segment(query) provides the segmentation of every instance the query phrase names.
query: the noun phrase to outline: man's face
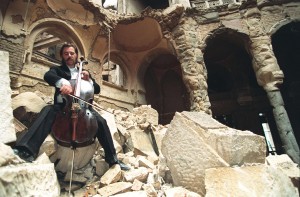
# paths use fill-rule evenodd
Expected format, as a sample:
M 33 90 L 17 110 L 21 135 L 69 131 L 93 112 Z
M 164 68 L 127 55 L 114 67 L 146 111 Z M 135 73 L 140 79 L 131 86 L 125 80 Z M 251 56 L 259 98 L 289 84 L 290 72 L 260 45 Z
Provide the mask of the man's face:
M 65 62 L 67 66 L 72 67 L 74 67 L 77 61 L 77 54 L 75 53 L 75 49 L 72 47 L 67 47 L 63 49 L 62 57 L 64 62 Z

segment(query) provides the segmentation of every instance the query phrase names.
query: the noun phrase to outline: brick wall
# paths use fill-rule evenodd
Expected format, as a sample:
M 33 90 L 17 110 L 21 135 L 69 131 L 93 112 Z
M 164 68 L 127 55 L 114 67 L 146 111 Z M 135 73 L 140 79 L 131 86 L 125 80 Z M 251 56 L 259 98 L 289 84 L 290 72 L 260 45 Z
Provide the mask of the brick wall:
M 9 67 L 10 71 L 13 71 L 18 73 L 21 71 L 23 63 L 24 53 L 25 50 L 23 46 L 19 44 L 13 43 L 8 40 L 1 38 L 0 39 L 0 50 L 6 51 L 9 52 Z

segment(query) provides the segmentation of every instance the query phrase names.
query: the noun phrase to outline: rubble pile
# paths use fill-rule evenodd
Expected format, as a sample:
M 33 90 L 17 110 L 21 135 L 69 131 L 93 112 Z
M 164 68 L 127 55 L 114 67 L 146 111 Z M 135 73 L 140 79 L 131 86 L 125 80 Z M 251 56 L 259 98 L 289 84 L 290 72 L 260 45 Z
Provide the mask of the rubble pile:
M 104 160 L 104 152 L 98 141 L 91 145 L 73 150 L 68 147 L 63 147 L 57 144 L 49 134 L 42 146 L 38 158 L 31 163 L 27 163 L 14 154 L 12 150 L 13 143 L 0 143 L 0 196 L 60 196 L 93 197 L 108 196 L 121 197 L 148 196 L 159 197 L 188 196 L 192 197 L 205 196 L 262 196 L 281 196 L 281 194 L 288 194 L 288 196 L 298 196 L 299 174 L 298 166 L 286 155 L 274 155 L 266 157 L 266 148 L 264 137 L 256 135 L 249 131 L 241 131 L 230 128 L 218 122 L 203 112 L 186 112 L 176 113 L 171 123 L 164 126 L 158 124 L 158 112 L 149 106 L 140 106 L 129 112 L 111 109 L 99 110 L 100 114 L 106 119 L 110 128 L 119 159 L 130 167 L 130 171 L 122 171 L 119 165 L 115 165 L 110 168 Z M 33 102 L 22 102 L 26 97 L 22 99 L 16 98 L 12 100 L 14 108 L 14 115 L 20 122 L 25 121 L 23 117 L 31 117 L 30 121 L 34 121 L 32 106 L 38 106 Z M 30 100 L 37 100 L 40 94 L 31 94 Z M 20 137 L 26 130 L 26 126 L 18 131 Z M 69 173 L 73 164 L 73 174 Z M 74 150 L 74 162 L 71 161 Z M 49 98 L 41 97 L 48 102 Z

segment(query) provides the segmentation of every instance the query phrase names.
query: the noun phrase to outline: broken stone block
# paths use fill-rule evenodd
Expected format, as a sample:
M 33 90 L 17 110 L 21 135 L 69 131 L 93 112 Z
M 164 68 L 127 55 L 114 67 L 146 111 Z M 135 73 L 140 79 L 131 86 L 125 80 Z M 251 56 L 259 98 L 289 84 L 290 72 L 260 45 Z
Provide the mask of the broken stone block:
M 166 132 L 167 128 L 163 128 L 165 129 L 158 130 L 153 132 L 154 134 L 155 139 L 159 153 L 161 153 L 161 146 L 162 140 Z
M 262 196 L 283 196 L 296 197 L 300 195 L 293 185 L 290 179 L 280 170 L 275 169 L 272 167 L 262 164 L 259 165 L 255 166 L 236 167 L 232 168 L 228 167 L 216 168 L 207 169 L 205 179 L 206 197 L 225 196 L 241 196 L 245 197 Z
M 181 114 L 180 113 L 176 113 L 163 139 L 162 144 L 162 153 L 166 159 L 167 165 L 170 170 L 173 180 L 174 186 L 180 186 L 204 196 L 205 192 L 205 187 L 204 183 L 205 171 L 208 168 L 230 166 L 212 147 L 204 141 L 194 129 L 190 128 L 190 125 L 194 124 L 193 122 Z
M 17 164 L 24 163 L 24 161 L 16 155 L 14 153 L 11 147 L 7 145 L 3 144 L 5 143 L 0 142 L 0 167 L 3 166 L 5 166 L 11 164 Z
M 155 165 L 144 157 L 145 156 L 138 156 L 137 159 L 140 167 L 144 167 L 152 169 L 156 168 L 155 167 Z
M 23 134 L 21 133 L 27 132 L 25 131 L 29 129 L 25 126 L 25 125 L 15 118 L 14 118 L 13 122 L 15 126 L 15 130 L 17 138 L 18 140 L 18 136 L 19 137 Z
M 204 181 L 205 169 L 217 167 L 224 167 L 234 165 L 240 165 L 246 163 L 264 163 L 266 152 L 266 145 L 264 139 L 264 137 L 256 135 L 249 131 L 240 131 L 229 128 L 213 119 L 211 116 L 203 112 L 184 112 L 180 113 L 176 113 L 168 128 L 167 132 L 163 138 L 162 151 L 167 160 L 167 166 L 169 167 L 175 186 L 182 186 L 201 195 L 205 194 Z
M 122 172 L 120 166 L 116 164 L 117 165 L 113 165 L 100 179 L 100 180 L 101 185 L 108 185 L 116 182 L 120 180 L 122 176 Z
M 158 112 L 149 105 L 143 105 L 137 108 L 134 108 L 132 113 L 137 117 L 143 122 L 139 122 L 139 124 L 145 123 L 145 121 L 142 121 L 143 120 L 145 120 L 150 124 L 155 126 L 158 125 Z
M 40 155 L 44 153 L 49 157 L 55 153 L 56 152 L 57 144 L 56 142 L 51 135 L 48 135 L 47 137 L 42 144 L 39 151 L 38 155 Z
M 14 165 L 16 166 L 9 165 L 11 166 L 0 167 L 0 196 L 44 196 L 46 195 L 50 197 L 56 197 L 60 195 L 60 187 L 58 182 L 56 173 L 53 164 L 40 164 L 32 163 L 34 164 L 23 163 L 25 164 Z
M 119 136 L 120 138 L 120 144 L 122 144 L 122 145 L 126 143 L 127 139 L 131 136 L 130 135 L 126 128 L 119 124 L 117 124 L 117 128 L 120 134 Z
M 35 120 L 42 109 L 44 107 L 47 105 L 44 100 L 34 93 L 32 92 L 25 92 L 18 95 L 12 99 L 12 106 L 15 119 L 16 118 L 25 125 L 29 128 L 34 121 Z
M 220 123 L 207 114 L 203 112 L 182 112 L 182 114 L 187 120 L 192 122 L 189 125 L 190 129 L 193 129 L 205 142 L 207 144 L 217 152 L 225 161 L 231 165 L 242 165 L 245 163 L 265 163 L 266 151 L 266 146 L 265 137 L 257 135 L 249 131 L 243 131 L 230 128 Z
M 130 130 L 130 133 L 132 145 L 134 149 L 134 153 L 136 157 L 138 155 L 149 156 L 157 156 L 153 148 L 150 138 L 148 134 L 141 130 L 137 129 L 138 130 Z
M 289 177 L 296 188 L 298 188 L 298 192 L 300 192 L 300 172 L 298 164 L 294 163 L 291 159 L 287 154 L 283 154 L 281 155 L 269 155 L 266 159 L 266 163 L 276 169 L 280 169 L 281 170 Z
M 39 164 L 48 164 L 52 163 L 49 158 L 47 154 L 46 153 L 42 153 L 42 154 L 38 156 L 34 162 L 34 163 Z
M 132 187 L 132 183 L 126 182 L 117 182 L 112 184 L 111 184 L 101 188 L 96 191 L 101 195 L 99 196 L 110 196 L 116 194 L 120 194 L 118 193 L 130 191 L 131 187 Z
M 158 175 L 157 170 L 152 171 L 154 172 L 149 173 L 147 180 L 147 184 L 152 184 L 153 186 L 156 190 L 160 190 L 161 188 L 161 183 L 162 185 L 160 177 Z
M 147 192 L 145 191 L 134 191 L 132 192 L 127 192 L 120 194 L 109 196 L 112 197 L 148 197 L 147 194 Z
M 103 118 L 105 119 L 110 130 L 111 135 L 113 139 L 115 148 L 117 153 L 122 151 L 122 142 L 118 132 L 117 126 L 115 121 L 115 117 L 114 114 L 108 112 L 103 110 L 99 111 L 98 111 Z
M 144 189 L 147 193 L 147 196 L 150 197 L 157 197 L 158 196 L 156 191 L 152 184 L 144 184 L 143 187 L 143 191 Z
M 136 179 L 133 181 L 133 184 L 131 190 L 136 191 L 142 190 L 141 189 L 142 187 L 144 183 L 143 183 L 140 181 Z
M 128 171 L 127 170 L 124 174 L 124 179 L 128 182 L 132 182 L 136 179 L 142 182 L 145 182 L 147 179 L 149 173 L 147 168 L 143 167 L 139 167 L 138 169 L 132 169 Z
M 137 168 L 139 166 L 138 161 L 134 156 L 126 156 L 122 161 L 127 164 L 128 164 Z
M 151 162 L 152 164 L 157 165 L 159 161 L 159 157 L 154 155 L 149 155 L 151 156 L 147 156 L 147 160 Z
M 200 195 L 194 192 L 192 192 L 184 188 L 180 187 L 173 187 L 175 188 L 170 188 L 166 190 L 165 191 L 166 197 L 182 196 L 195 197 L 201 197 Z
M 4 143 L 8 143 L 13 142 L 16 140 L 16 136 L 13 121 L 13 111 L 11 106 L 12 104 L 11 94 L 12 92 L 10 87 L 9 60 L 9 53 L 5 51 L 0 51 L 0 63 L 1 67 L 0 80 L 0 95 L 1 99 L 0 106 L 0 142 Z

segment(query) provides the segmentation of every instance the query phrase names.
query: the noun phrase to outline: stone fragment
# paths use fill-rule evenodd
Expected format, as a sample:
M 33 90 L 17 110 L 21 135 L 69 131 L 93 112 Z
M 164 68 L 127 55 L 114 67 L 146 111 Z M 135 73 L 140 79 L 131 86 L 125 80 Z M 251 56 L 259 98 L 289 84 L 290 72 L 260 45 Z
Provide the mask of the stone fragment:
M 141 130 L 137 129 L 138 130 L 130 130 L 131 141 L 134 149 L 134 153 L 136 157 L 138 155 L 151 156 L 157 156 L 155 152 L 154 151 L 153 147 L 148 134 Z
M 13 111 L 11 106 L 12 104 L 10 83 L 9 64 L 9 53 L 5 51 L 0 51 L 0 63 L 1 67 L 0 80 L 0 95 L 1 99 L 0 106 L 0 142 L 4 143 L 8 143 L 13 142 L 16 140 L 16 136 L 13 121 Z
M 139 165 L 140 167 L 144 167 L 152 169 L 156 168 L 155 167 L 155 165 L 144 157 L 145 156 L 141 156 L 137 157 L 138 159 Z
M 230 128 L 225 126 L 213 119 L 210 116 L 203 112 L 183 112 L 182 114 L 188 119 L 195 123 L 190 125 L 190 127 L 197 132 L 202 139 L 222 157 L 225 161 L 231 165 L 241 165 L 245 163 L 265 163 L 266 150 L 266 146 L 265 137 L 257 135 L 249 131 L 242 131 Z
M 117 124 L 117 128 L 120 134 L 119 137 L 120 135 L 120 144 L 125 144 L 127 140 L 130 136 L 129 132 L 126 130 L 126 128 L 119 124 Z
M 287 154 L 284 154 L 280 155 L 269 155 L 266 159 L 266 163 L 276 169 L 281 170 L 289 177 L 296 188 L 298 188 L 298 192 L 300 189 L 300 172 L 298 164 L 294 163 L 291 159 Z
M 110 130 L 111 135 L 113 139 L 115 148 L 117 153 L 122 151 L 122 145 L 121 147 L 122 142 L 118 132 L 117 126 L 115 121 L 115 117 L 114 114 L 108 112 L 103 110 L 99 111 L 100 115 L 105 119 Z
M 216 151 L 207 144 L 194 129 L 191 128 L 191 125 L 196 124 L 192 121 L 179 113 L 176 113 L 172 121 L 171 122 L 167 132 L 164 137 L 162 143 L 162 152 L 165 157 L 173 179 L 174 186 L 181 186 L 187 189 L 198 193 L 201 195 L 205 195 L 205 187 L 204 183 L 205 169 L 209 168 L 218 167 L 224 167 L 229 165 L 223 158 L 218 155 Z
M 27 164 L 21 164 L 14 166 L 11 165 L 3 167 L 0 167 L 0 196 L 45 196 L 46 194 L 50 197 L 55 197 L 60 196 L 60 187 L 58 182 L 56 173 L 53 164 L 37 164 L 35 163 L 31 164 L 25 163 Z
M 100 179 L 101 186 L 102 185 L 108 185 L 116 182 L 120 180 L 122 176 L 122 172 L 120 166 L 121 165 L 113 165 Z
M 30 127 L 32 123 L 36 118 L 42 109 L 44 107 L 47 105 L 44 100 L 34 93 L 32 92 L 25 92 L 18 95 L 12 99 L 12 107 L 14 112 L 14 116 L 20 121 L 22 122 L 26 121 L 28 123 L 24 124 L 28 127 Z
M 132 169 L 128 171 L 127 170 L 124 174 L 124 179 L 128 182 L 132 182 L 136 179 L 142 182 L 145 182 L 147 179 L 149 173 L 147 169 L 148 168 L 142 167 L 137 168 L 139 169 Z
M 149 155 L 147 158 L 147 160 L 151 162 L 152 164 L 157 165 L 159 161 L 159 157 L 154 155 Z
M 125 192 L 130 191 L 131 187 L 132 187 L 132 183 L 126 182 L 118 182 L 111 184 L 101 188 L 97 190 L 100 195 L 101 196 L 105 196 L 107 197 L 112 195 L 121 193 Z
M 141 189 L 144 183 L 136 179 L 134 179 L 133 184 L 131 190 L 136 191 L 142 190 Z
M 34 162 L 36 164 L 52 164 L 52 163 L 49 158 L 47 154 L 46 153 L 42 153 L 42 154 L 38 156 Z
M 5 143 L 0 142 L 0 167 L 3 166 L 5 166 L 11 164 L 15 164 L 24 163 L 24 161 L 16 155 L 14 153 L 11 147 L 7 145 L 3 144 Z
M 212 117 L 203 112 L 183 112 L 182 115 L 188 120 L 192 121 L 189 127 L 195 131 L 205 142 L 207 144 L 217 152 L 225 161 L 231 165 L 241 165 L 245 163 L 265 163 L 266 150 L 266 146 L 265 137 L 257 135 L 249 131 L 243 131 L 230 128 L 222 124 L 211 118 Z
M 47 157 L 49 157 L 55 153 L 57 148 L 57 144 L 53 137 L 50 135 L 49 134 L 42 144 L 39 151 L 38 155 L 40 155 L 44 153 L 47 153 L 45 154 L 49 156 Z
M 147 194 L 147 192 L 145 191 L 135 191 L 131 192 L 127 192 L 120 194 L 118 194 L 110 196 L 111 197 L 148 197 Z
M 154 109 L 150 107 L 152 106 L 147 105 L 143 105 L 137 108 L 134 108 L 132 112 L 137 118 L 138 116 L 139 120 L 146 120 L 141 122 L 138 121 L 139 124 L 147 122 L 150 124 L 155 126 L 158 125 L 158 112 Z
M 297 189 L 293 185 L 291 181 L 281 170 L 277 170 L 272 167 L 263 164 L 255 166 L 237 167 L 232 168 L 228 167 L 207 169 L 205 173 L 206 174 L 205 179 L 206 197 L 225 196 L 241 196 L 245 197 L 262 196 L 280 196 L 284 193 L 284 196 L 295 197 L 299 196 Z
M 147 193 L 147 196 L 150 197 L 157 197 L 158 196 L 156 191 L 152 184 L 144 184 L 143 187 L 143 191 L 144 189 Z
M 28 131 L 28 129 L 25 125 L 15 118 L 14 118 L 13 122 L 15 127 L 15 130 L 17 138 L 24 132 L 26 132 L 27 129 Z
M 137 168 L 139 166 L 138 161 L 134 156 L 128 156 L 126 157 L 122 160 L 122 161 L 127 164 L 128 164 Z
M 156 190 L 160 190 L 161 188 L 161 180 L 160 180 L 158 175 L 155 169 L 153 172 L 149 173 L 147 180 L 147 184 L 152 184 L 153 186 Z
M 166 190 L 165 191 L 166 197 L 184 196 L 191 197 L 201 197 L 200 195 L 194 192 L 192 192 L 184 188 L 180 187 L 173 187 L 175 188 L 170 188 Z

